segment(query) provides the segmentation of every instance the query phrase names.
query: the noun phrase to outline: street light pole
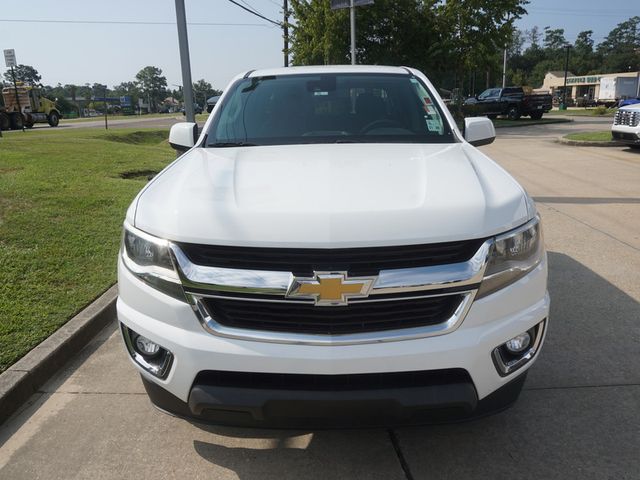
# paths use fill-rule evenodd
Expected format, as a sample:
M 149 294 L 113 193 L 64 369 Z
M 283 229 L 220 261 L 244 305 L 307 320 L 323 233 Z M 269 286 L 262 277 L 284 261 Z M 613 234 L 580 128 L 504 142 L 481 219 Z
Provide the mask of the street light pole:
M 355 15 L 355 11 L 354 0 L 350 0 L 350 23 L 351 45 L 351 64 L 354 65 L 356 64 L 356 30 Z
M 571 47 L 570 45 L 566 45 L 565 48 L 566 48 L 565 67 L 564 79 L 563 94 L 563 99 L 562 104 L 560 108 L 560 110 L 566 110 L 566 97 L 568 69 L 569 55 L 569 51 Z
M 195 123 L 195 118 L 193 92 L 193 86 L 191 77 L 189 51 L 184 0 L 175 0 L 177 23 L 179 45 L 181 65 L 183 85 L 183 96 L 185 104 L 185 113 L 187 122 L 191 122 Z

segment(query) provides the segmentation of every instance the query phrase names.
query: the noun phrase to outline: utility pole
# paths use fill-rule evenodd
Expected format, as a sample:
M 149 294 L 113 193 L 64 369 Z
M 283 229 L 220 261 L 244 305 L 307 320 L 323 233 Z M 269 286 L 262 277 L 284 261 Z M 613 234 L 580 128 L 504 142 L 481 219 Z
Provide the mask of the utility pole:
M 507 47 L 506 44 L 504 49 L 503 64 L 503 68 L 502 85 L 503 90 L 506 86 L 506 74 L 507 54 Z
M 355 13 L 355 9 L 354 0 L 350 0 L 350 24 L 351 46 L 351 64 L 354 65 L 356 64 L 356 32 Z
M 195 123 L 195 118 L 193 92 L 193 87 L 191 75 L 190 64 L 188 40 L 186 22 L 186 16 L 184 0 L 175 0 L 177 23 L 179 46 L 183 85 L 183 94 L 185 106 L 185 113 L 187 122 L 191 122 Z
M 284 16 L 283 23 L 284 50 L 284 67 L 289 67 L 289 39 L 288 20 L 289 16 L 288 5 L 288 0 L 283 0 L 283 12 Z

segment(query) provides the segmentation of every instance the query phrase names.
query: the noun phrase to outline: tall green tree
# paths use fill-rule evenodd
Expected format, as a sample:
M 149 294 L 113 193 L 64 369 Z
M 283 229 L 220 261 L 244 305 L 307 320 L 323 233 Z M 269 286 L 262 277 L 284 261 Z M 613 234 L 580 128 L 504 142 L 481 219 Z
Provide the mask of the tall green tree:
M 311 65 L 342 64 L 349 63 L 349 21 L 348 12 L 344 10 L 333 11 L 330 7 L 330 0 L 292 0 L 290 5 L 295 22 L 291 28 L 291 44 L 290 49 L 292 56 L 292 64 L 297 65 Z M 360 8 L 357 13 L 362 13 Z
M 474 71 L 486 75 L 487 87 L 498 83 L 496 79 L 492 79 L 492 72 L 501 71 L 502 58 L 501 54 L 511 39 L 514 31 L 514 22 L 526 14 L 525 6 L 529 0 L 448 0 L 444 4 L 440 3 L 436 6 L 436 12 L 444 27 L 443 38 L 445 49 L 455 54 L 455 60 L 450 67 L 456 74 L 456 83 L 459 87 L 464 89 L 465 81 Z
M 570 70 L 576 75 L 584 75 L 592 73 L 598 73 L 602 68 L 602 56 L 598 53 L 594 51 L 594 41 L 592 38 L 593 30 L 587 30 L 579 33 L 573 47 L 573 51 L 570 60 Z
M 200 79 L 193 84 L 194 101 L 203 107 L 206 106 L 206 100 L 212 96 L 219 95 L 222 93 L 220 90 L 214 89 L 210 83 L 205 81 L 204 79 Z
M 597 51 L 602 57 L 604 66 L 607 72 L 619 72 L 640 70 L 640 16 L 634 16 L 628 20 L 617 25 L 607 36 L 603 42 L 598 45 Z
M 145 100 L 148 99 L 152 111 L 156 111 L 159 104 L 167 94 L 167 81 L 165 76 L 162 76 L 162 69 L 152 66 L 145 67 L 136 74 L 136 82 Z
M 35 86 L 40 84 L 41 76 L 35 68 L 31 66 L 19 64 L 14 69 L 16 81 L 26 84 Z M 4 74 L 5 80 L 9 83 L 13 83 L 13 79 L 11 69 L 8 69 Z
M 488 64 L 493 74 L 501 65 L 500 54 L 509 41 L 513 32 L 513 22 L 527 12 L 524 8 L 528 0 L 449 0 L 445 2 L 437 0 L 376 0 L 375 4 L 357 8 L 356 16 L 357 48 L 357 63 L 404 65 L 414 66 L 426 72 L 437 85 L 448 88 L 466 86 L 465 81 L 478 69 L 484 78 Z M 315 64 L 349 64 L 350 31 L 348 10 L 331 11 L 329 0 L 291 0 L 294 20 L 292 43 L 293 63 L 298 65 Z
M 134 97 L 138 97 L 140 93 L 137 83 L 132 81 L 126 81 L 114 86 L 113 91 L 114 96 L 129 96 Z

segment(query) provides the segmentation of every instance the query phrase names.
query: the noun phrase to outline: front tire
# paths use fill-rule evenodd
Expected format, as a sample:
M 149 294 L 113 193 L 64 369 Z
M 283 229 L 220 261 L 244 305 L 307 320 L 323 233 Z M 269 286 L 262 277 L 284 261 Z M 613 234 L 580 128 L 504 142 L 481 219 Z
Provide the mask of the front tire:
M 514 120 L 514 121 L 519 119 L 521 115 L 519 108 L 517 106 L 513 105 L 514 106 L 510 106 L 507 112 L 507 116 L 510 120 Z
M 57 127 L 59 123 L 59 115 L 56 111 L 51 111 L 47 118 L 48 122 L 51 127 Z
M 543 114 L 542 112 L 535 112 L 530 114 L 531 119 L 535 120 L 539 120 L 542 118 Z
M 9 117 L 10 116 L 3 112 L 0 112 L 0 131 L 9 130 L 11 126 L 11 122 Z
M 18 130 L 23 128 L 24 124 L 24 118 L 22 114 L 18 112 L 14 112 L 10 114 L 10 118 L 11 128 L 14 130 Z

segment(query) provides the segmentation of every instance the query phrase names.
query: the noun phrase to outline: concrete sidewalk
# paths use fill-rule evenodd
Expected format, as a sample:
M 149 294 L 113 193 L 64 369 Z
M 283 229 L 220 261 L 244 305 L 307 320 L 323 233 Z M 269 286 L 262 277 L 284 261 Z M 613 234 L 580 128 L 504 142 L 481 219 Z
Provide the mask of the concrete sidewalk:
M 153 409 L 146 397 L 139 378 L 128 361 L 114 321 L 35 396 L 25 408 L 0 428 L 0 479 L 170 478 L 297 479 L 303 478 L 458 479 L 518 479 L 523 478 L 638 479 L 640 472 L 640 275 L 640 155 L 627 149 L 575 148 L 554 143 L 547 136 L 551 125 L 504 132 L 494 144 L 482 148 L 518 178 L 536 199 L 542 215 L 550 263 L 551 321 L 545 346 L 515 407 L 498 415 L 473 422 L 445 426 L 404 428 L 395 430 L 323 431 L 270 431 L 206 426 L 171 417 Z
M 139 378 L 127 359 L 115 322 L 89 344 L 77 358 L 33 398 L 31 405 L 0 430 L 0 479 L 42 478 L 53 479 L 146 478 L 356 478 L 366 472 L 366 477 L 383 479 L 404 478 L 386 431 L 354 432 L 321 432 L 261 431 L 225 428 L 194 424 L 159 412 L 149 403 Z

